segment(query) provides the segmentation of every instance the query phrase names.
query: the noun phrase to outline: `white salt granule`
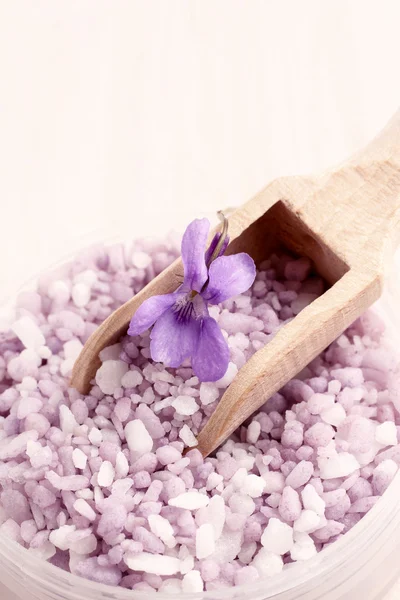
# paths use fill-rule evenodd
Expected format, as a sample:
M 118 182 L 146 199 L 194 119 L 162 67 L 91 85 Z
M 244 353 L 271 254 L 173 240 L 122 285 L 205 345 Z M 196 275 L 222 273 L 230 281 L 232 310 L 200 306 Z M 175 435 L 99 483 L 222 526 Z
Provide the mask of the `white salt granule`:
M 131 421 L 126 425 L 124 430 L 127 443 L 130 450 L 135 453 L 141 456 L 149 452 L 153 449 L 153 440 L 142 421 L 137 419 Z
M 181 563 L 180 559 L 170 556 L 154 554 L 142 552 L 135 555 L 125 555 L 124 560 L 127 566 L 134 571 L 142 571 L 146 573 L 151 573 L 163 576 L 167 576 L 176 574 L 180 572 Z
M 204 588 L 203 581 L 201 577 L 200 572 L 196 570 L 193 570 L 184 575 L 182 582 L 182 591 L 185 593 L 197 593 L 202 592 Z
M 148 518 L 148 522 L 151 530 L 161 541 L 165 543 L 168 548 L 172 548 L 176 546 L 176 542 L 174 536 L 174 532 L 173 528 L 168 520 L 161 516 L 157 514 L 151 514 Z
M 205 507 L 209 504 L 210 500 L 208 496 L 195 491 L 190 492 L 186 492 L 175 497 L 170 499 L 168 502 L 168 505 L 189 510 L 196 510 L 200 508 Z
M 264 547 L 259 550 L 259 551 L 254 558 L 251 565 L 256 568 L 260 576 L 263 577 L 268 578 L 278 574 L 282 571 L 283 567 L 283 561 L 280 555 L 271 552 Z
M 268 551 L 274 554 L 283 555 L 290 551 L 293 546 L 293 529 L 288 525 L 275 518 L 271 518 L 262 535 L 261 540 L 262 546 Z
M 24 316 L 19 319 L 12 324 L 12 329 L 17 336 L 21 341 L 25 348 L 30 349 L 37 349 L 37 348 L 45 345 L 46 341 L 44 336 L 42 332 L 38 326 L 32 318 L 28 316 Z
M 303 510 L 300 516 L 294 523 L 294 531 L 305 533 L 310 533 L 316 530 L 320 525 L 321 519 L 319 515 L 315 512 L 311 510 L 307 509 Z
M 96 446 L 100 445 L 103 439 L 103 436 L 101 431 L 96 427 L 92 427 L 88 435 L 88 438 L 91 443 L 92 444 Z
M 35 413 L 39 413 L 43 406 L 43 402 L 39 398 L 33 397 L 25 397 L 20 400 L 18 405 L 17 412 L 17 417 L 20 421 L 24 419 L 29 415 Z
M 78 513 L 86 518 L 90 521 L 94 521 L 96 518 L 96 514 L 95 512 L 85 499 L 81 498 L 79 498 L 74 502 L 73 507 Z
M 131 257 L 132 265 L 137 268 L 142 269 L 146 269 L 151 263 L 151 258 L 147 253 L 140 251 L 134 251 Z
M 333 406 L 323 410 L 321 413 L 321 419 L 326 423 L 336 427 L 342 423 L 346 417 L 346 412 L 342 405 L 336 402 Z
M 81 341 L 77 339 L 67 341 L 64 345 L 64 354 L 66 359 L 70 359 L 74 362 L 78 357 L 80 353 L 83 348 L 83 345 Z
M 228 365 L 228 366 L 227 370 L 223 377 L 214 384 L 219 388 L 224 388 L 228 387 L 235 377 L 238 372 L 238 368 L 235 363 L 231 362 Z
M 63 551 L 69 550 L 71 544 L 70 540 L 70 536 L 76 529 L 75 525 L 65 525 L 56 530 L 51 531 L 49 537 L 49 541 L 57 548 Z
M 143 382 L 143 378 L 142 374 L 138 371 L 134 370 L 129 370 L 122 376 L 121 380 L 121 384 L 123 388 L 134 388 L 138 386 Z
M 340 453 L 336 453 L 329 457 L 318 457 L 317 461 L 320 472 L 321 479 L 334 479 L 340 477 L 345 477 L 349 475 L 359 468 L 360 466 L 355 456 L 347 452 Z
M 214 402 L 219 396 L 219 391 L 216 385 L 213 383 L 204 382 L 200 384 L 200 400 L 203 406 L 206 406 Z
M 181 429 L 179 433 L 179 435 L 180 439 L 184 442 L 185 446 L 189 447 L 193 447 L 197 446 L 197 440 L 193 433 L 187 425 L 185 423 Z
M 71 294 L 73 302 L 76 306 L 80 308 L 85 307 L 89 303 L 91 296 L 91 292 L 90 288 L 85 282 L 80 282 L 73 285 Z
M 172 405 L 178 414 L 186 416 L 190 416 L 196 413 L 199 409 L 199 407 L 195 400 L 192 396 L 188 396 L 180 395 L 176 399 L 172 401 Z
M 318 516 L 323 516 L 325 512 L 325 502 L 317 492 L 314 486 L 308 483 L 301 492 L 301 496 L 303 505 L 305 509 L 311 510 L 315 512 Z
M 116 474 L 117 477 L 122 478 L 127 476 L 129 471 L 129 465 L 128 461 L 123 452 L 118 452 L 116 456 L 116 464 L 115 468 Z
M 116 389 L 120 387 L 122 378 L 129 368 L 125 362 L 118 360 L 108 360 L 103 362 L 96 374 L 96 383 L 104 394 L 113 394 Z
M 101 465 L 99 471 L 97 475 L 97 482 L 100 487 L 110 487 L 114 479 L 115 474 L 113 465 L 109 461 L 105 460 Z
M 260 476 L 253 474 L 248 474 L 244 479 L 242 486 L 242 492 L 248 495 L 253 498 L 257 498 L 261 496 L 265 488 L 265 483 L 264 479 Z
M 214 552 L 215 548 L 214 530 L 212 525 L 209 523 L 205 523 L 199 527 L 196 532 L 196 555 L 197 559 L 201 560 L 210 556 Z
M 78 426 L 78 424 L 73 414 L 69 408 L 65 405 L 61 405 L 59 409 L 60 423 L 60 428 L 64 434 L 68 434 L 73 433 Z
M 395 423 L 391 421 L 386 422 L 382 423 L 377 426 L 375 432 L 375 441 L 386 446 L 392 446 L 397 445 L 398 441 L 397 436 L 397 429 Z
M 81 449 L 77 448 L 75 448 L 72 453 L 72 458 L 75 468 L 79 469 L 83 469 L 86 467 L 87 461 L 87 456 Z

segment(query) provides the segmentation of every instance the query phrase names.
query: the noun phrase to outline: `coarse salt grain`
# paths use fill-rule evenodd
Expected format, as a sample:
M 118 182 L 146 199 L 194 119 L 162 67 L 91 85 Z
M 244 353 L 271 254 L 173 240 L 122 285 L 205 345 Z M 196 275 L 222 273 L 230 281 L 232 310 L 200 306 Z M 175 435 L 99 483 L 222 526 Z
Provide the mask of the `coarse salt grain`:
M 196 491 L 186 492 L 175 497 L 170 499 L 167 503 L 172 506 L 189 510 L 196 510 L 200 508 L 208 506 L 210 500 L 208 496 L 200 493 Z
M 97 477 L 97 482 L 100 487 L 110 487 L 114 479 L 115 474 L 113 465 L 108 461 L 104 461 L 101 465 Z
M 167 556 L 153 554 L 145 552 L 142 552 L 135 555 L 125 555 L 124 560 L 129 569 L 136 571 L 142 571 L 146 573 L 153 573 L 157 575 L 167 576 L 176 574 L 180 572 L 181 562 L 178 558 Z
M 198 411 L 199 407 L 194 398 L 190 396 L 178 396 L 172 403 L 173 408 L 175 409 L 178 414 L 186 416 L 190 416 Z
M 139 455 L 143 455 L 151 451 L 153 447 L 153 440 L 142 421 L 137 419 L 131 421 L 126 425 L 124 430 L 127 443 L 130 450 Z
M 290 551 L 293 546 L 293 529 L 288 525 L 275 518 L 271 518 L 268 523 L 267 527 L 265 529 L 261 538 L 261 544 L 266 550 L 274 554 L 283 555 Z

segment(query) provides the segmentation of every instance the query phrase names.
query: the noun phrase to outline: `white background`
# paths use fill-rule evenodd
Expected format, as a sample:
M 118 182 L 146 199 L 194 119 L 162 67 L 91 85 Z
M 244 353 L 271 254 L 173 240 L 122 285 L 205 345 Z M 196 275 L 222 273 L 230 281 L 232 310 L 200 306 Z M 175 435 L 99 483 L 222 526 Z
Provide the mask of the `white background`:
M 181 230 L 191 217 L 243 202 L 273 178 L 282 174 L 306 173 L 323 169 L 345 158 L 375 134 L 400 104 L 400 2 L 396 0 L 181 0 L 64 0 L 0 0 L 0 196 L 1 218 L 0 253 L 0 298 L 17 284 L 77 246 L 90 235 L 161 234 L 173 226 Z

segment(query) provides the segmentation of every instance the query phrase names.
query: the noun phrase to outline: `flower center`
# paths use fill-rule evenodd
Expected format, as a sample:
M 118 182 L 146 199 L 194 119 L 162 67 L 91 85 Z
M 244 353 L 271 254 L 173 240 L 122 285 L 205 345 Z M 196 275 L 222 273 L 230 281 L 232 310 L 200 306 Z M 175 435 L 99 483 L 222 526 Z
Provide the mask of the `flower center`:
M 174 310 L 176 314 L 177 322 L 180 324 L 186 324 L 193 316 L 194 311 L 193 294 L 197 294 L 197 292 L 190 292 L 189 294 L 177 302 L 174 307 Z

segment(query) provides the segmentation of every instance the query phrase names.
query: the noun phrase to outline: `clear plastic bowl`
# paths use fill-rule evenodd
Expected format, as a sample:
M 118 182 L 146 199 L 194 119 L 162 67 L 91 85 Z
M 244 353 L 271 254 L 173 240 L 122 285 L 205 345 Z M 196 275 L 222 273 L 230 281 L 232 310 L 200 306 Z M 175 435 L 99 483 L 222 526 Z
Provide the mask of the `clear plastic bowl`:
M 365 517 L 350 532 L 307 562 L 290 565 L 279 575 L 252 584 L 219 591 L 180 595 L 178 600 L 268 600 L 386 600 L 388 594 L 394 587 L 400 576 L 400 471 L 386 492 Z M 171 594 L 133 591 L 98 584 L 70 574 L 42 560 L 30 551 L 4 537 L 0 537 L 0 582 L 24 600 L 171 600 Z M 395 351 L 400 339 L 400 316 L 398 312 L 400 289 L 395 274 L 387 283 L 383 297 L 375 307 L 387 324 L 387 333 Z M 69 246 L 73 251 L 104 236 L 97 234 L 85 235 L 83 240 L 74 238 Z M 16 288 L 6 295 L 10 301 L 15 296 Z M 4 312 L 9 312 L 9 304 Z

